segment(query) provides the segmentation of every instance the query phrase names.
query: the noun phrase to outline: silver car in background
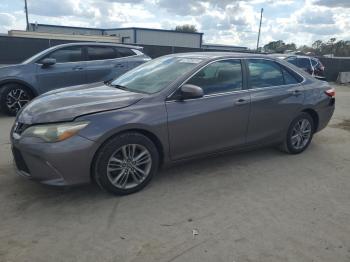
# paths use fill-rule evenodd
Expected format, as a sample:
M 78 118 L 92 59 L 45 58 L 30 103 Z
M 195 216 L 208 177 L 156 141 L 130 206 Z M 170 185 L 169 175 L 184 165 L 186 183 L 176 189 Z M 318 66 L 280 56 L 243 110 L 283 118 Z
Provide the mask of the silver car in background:
M 335 103 L 335 92 L 327 83 L 316 79 L 300 69 L 284 61 L 261 55 L 226 53 L 203 53 L 171 54 L 155 59 L 136 68 L 108 83 L 99 83 L 62 89 L 49 92 L 34 100 L 23 109 L 17 117 L 11 132 L 11 139 L 14 158 L 20 175 L 51 185 L 73 185 L 95 181 L 103 188 L 115 194 L 128 194 L 138 191 L 148 184 L 160 166 L 232 150 L 241 150 L 263 145 L 278 145 L 283 151 L 293 154 L 301 153 L 308 147 L 314 134 L 326 126 L 333 114 Z
M 107 43 L 86 43 L 73 43 L 54 46 L 39 53 L 20 64 L 0 68 L 0 109 L 5 113 L 9 115 L 14 115 L 29 101 L 33 98 L 41 94 L 54 89 L 71 86 L 104 81 L 111 80 L 133 68 L 152 59 L 142 52 L 142 47 Z

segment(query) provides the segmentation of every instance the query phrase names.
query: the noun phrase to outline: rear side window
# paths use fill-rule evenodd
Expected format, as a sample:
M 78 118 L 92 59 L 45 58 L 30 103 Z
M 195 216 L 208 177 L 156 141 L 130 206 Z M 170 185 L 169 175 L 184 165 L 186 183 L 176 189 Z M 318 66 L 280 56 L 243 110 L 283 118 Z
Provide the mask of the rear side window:
M 289 57 L 285 59 L 287 62 L 291 63 L 296 66 L 298 66 L 296 57 Z
M 310 59 L 308 58 L 298 58 L 298 66 L 303 69 L 311 70 L 312 69 L 311 66 Z
M 59 49 L 55 51 L 54 51 L 44 58 L 55 58 L 57 63 L 76 62 L 81 61 L 83 60 L 82 51 L 82 47 L 80 46 L 70 46 L 72 47 L 67 47 Z
M 135 53 L 130 49 L 121 47 L 117 47 L 116 49 L 120 57 L 126 57 L 135 55 Z
M 272 61 L 260 59 L 248 59 L 248 65 L 250 77 L 250 82 L 251 88 L 262 88 L 271 86 L 275 86 L 284 85 L 284 78 L 280 66 L 276 63 Z
M 285 84 L 287 85 L 300 83 L 302 81 L 301 77 L 298 77 L 294 74 L 286 69 L 282 67 L 281 68 L 283 75 Z
M 115 50 L 114 47 L 104 46 L 89 46 L 87 51 L 89 60 L 100 60 L 113 59 L 118 57 L 118 55 Z
M 318 61 L 315 59 L 311 59 L 312 66 L 315 67 L 318 65 Z
M 234 91 L 242 89 L 242 75 L 241 60 L 226 60 L 222 61 L 214 62 L 208 65 L 195 74 L 191 79 L 187 81 L 188 84 L 192 84 L 201 87 L 206 95 L 216 93 L 220 93 Z

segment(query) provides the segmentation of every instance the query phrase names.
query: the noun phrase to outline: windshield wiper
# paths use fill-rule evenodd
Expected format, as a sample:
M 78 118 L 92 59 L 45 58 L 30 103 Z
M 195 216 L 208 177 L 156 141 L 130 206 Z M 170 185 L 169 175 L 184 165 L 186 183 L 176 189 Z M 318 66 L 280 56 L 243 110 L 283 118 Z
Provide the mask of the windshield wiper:
M 112 80 L 114 79 L 110 80 L 104 81 L 104 84 L 108 86 L 114 87 L 120 89 L 129 91 L 130 90 L 126 87 L 121 85 L 112 84 Z

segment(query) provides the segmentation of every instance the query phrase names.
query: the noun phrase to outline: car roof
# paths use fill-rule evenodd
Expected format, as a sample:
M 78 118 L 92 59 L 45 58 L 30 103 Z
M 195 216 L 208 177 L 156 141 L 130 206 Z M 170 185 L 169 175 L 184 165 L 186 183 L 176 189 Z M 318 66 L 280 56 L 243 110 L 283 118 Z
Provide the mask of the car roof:
M 140 46 L 129 45 L 114 43 L 109 43 L 103 42 L 105 43 L 99 42 L 75 42 L 73 43 L 68 43 L 54 46 L 54 47 L 59 48 L 64 47 L 75 46 L 79 45 L 79 46 L 83 45 L 84 46 L 94 45 L 95 46 L 107 46 L 122 47 L 141 50 L 144 48 Z
M 304 58 L 317 59 L 316 57 L 301 55 L 290 55 L 288 57 Z
M 197 58 L 207 60 L 222 58 L 242 58 L 246 57 L 253 58 L 271 58 L 264 54 L 249 53 L 237 52 L 189 52 L 187 53 L 178 53 L 166 55 L 169 56 L 183 58 Z

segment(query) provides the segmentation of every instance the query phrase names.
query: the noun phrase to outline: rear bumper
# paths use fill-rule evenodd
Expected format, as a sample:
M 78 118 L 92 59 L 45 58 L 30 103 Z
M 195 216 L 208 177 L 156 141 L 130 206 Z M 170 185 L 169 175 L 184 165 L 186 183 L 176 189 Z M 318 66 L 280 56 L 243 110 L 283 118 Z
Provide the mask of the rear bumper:
M 12 141 L 12 151 L 17 170 L 18 175 L 49 185 L 59 186 L 76 185 L 90 182 L 90 168 L 93 157 L 97 149 L 97 146 L 94 142 L 79 136 L 75 136 L 59 143 L 44 143 L 35 139 L 21 139 Z
M 325 128 L 328 124 L 330 120 L 333 115 L 335 108 L 335 98 L 331 98 L 328 105 L 325 106 L 317 109 L 317 111 L 319 119 L 318 127 L 316 131 L 316 132 L 320 131 Z

